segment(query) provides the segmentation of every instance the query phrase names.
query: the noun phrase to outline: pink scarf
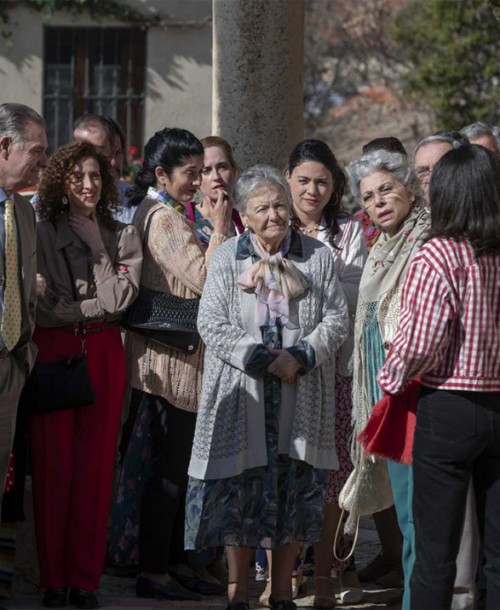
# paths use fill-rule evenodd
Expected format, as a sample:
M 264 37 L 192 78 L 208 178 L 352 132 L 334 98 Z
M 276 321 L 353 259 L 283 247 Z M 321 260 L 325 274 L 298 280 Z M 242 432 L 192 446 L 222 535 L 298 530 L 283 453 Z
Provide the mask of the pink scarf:
M 285 239 L 282 247 L 278 253 L 271 255 L 260 246 L 258 241 L 252 233 L 250 237 L 256 253 L 261 258 L 237 278 L 237 284 L 242 290 L 256 293 L 256 318 L 259 326 L 274 325 L 279 321 L 284 326 L 289 320 L 289 300 L 296 298 L 305 293 L 308 287 L 308 283 L 302 273 L 290 262 L 284 256 L 288 250 L 290 241 L 289 237 Z

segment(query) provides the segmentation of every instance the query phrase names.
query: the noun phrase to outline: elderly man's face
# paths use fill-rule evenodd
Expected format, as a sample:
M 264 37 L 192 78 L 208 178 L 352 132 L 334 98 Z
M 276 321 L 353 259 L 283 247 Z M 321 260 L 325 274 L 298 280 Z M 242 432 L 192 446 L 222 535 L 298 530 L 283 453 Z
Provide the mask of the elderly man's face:
M 6 194 L 10 194 L 15 191 L 23 188 L 36 185 L 38 181 L 40 172 L 45 168 L 47 161 L 46 152 L 48 144 L 44 125 L 31 121 L 26 125 L 24 142 L 18 145 L 13 143 L 9 137 L 3 136 L 0 140 L 0 154 L 2 158 L 1 184 L 0 185 Z
M 442 157 L 453 148 L 450 143 L 437 141 L 425 144 L 419 148 L 415 156 L 415 170 L 425 197 L 427 208 L 429 205 L 429 185 L 432 172 L 435 166 Z

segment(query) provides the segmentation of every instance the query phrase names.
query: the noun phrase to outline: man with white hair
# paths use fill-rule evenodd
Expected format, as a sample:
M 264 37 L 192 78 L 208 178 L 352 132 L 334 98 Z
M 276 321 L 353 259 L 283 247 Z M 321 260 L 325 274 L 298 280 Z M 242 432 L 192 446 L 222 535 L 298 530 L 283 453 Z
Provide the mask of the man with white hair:
M 460 131 L 461 134 L 468 138 L 470 143 L 480 145 L 488 149 L 500 158 L 500 129 L 497 127 L 491 126 L 483 122 L 479 121 L 463 127 Z
M 36 244 L 35 215 L 30 203 L 15 191 L 36 184 L 41 170 L 45 167 L 47 143 L 44 119 L 30 108 L 21 104 L 5 103 L 0 105 L 0 413 L 0 503 L 3 493 L 15 429 L 16 415 L 20 393 L 33 366 L 37 350 L 31 339 L 34 328 L 36 301 Z
M 425 137 L 420 141 L 414 151 L 413 155 L 415 171 L 420 183 L 426 202 L 426 207 L 429 207 L 429 187 L 431 175 L 435 166 L 444 154 L 468 142 L 467 138 L 456 132 L 449 132 L 441 131 L 433 135 Z

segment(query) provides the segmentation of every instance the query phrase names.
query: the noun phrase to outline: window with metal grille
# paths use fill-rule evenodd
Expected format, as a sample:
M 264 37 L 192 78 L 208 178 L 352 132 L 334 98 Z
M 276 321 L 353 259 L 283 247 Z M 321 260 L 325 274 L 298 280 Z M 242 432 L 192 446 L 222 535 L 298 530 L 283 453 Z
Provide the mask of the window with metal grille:
M 46 120 L 50 152 L 59 146 L 72 141 L 73 120 L 85 113 L 99 114 L 112 117 L 123 127 L 128 143 L 141 147 L 143 139 L 144 106 L 145 44 L 145 32 L 137 28 L 104 28 L 46 27 L 44 47 L 44 116 Z

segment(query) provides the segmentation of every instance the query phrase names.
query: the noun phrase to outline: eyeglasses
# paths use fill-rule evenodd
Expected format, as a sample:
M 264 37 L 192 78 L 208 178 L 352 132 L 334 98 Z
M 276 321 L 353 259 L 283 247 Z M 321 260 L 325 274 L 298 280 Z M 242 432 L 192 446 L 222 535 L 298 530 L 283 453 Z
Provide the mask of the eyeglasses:
M 433 171 L 433 168 L 423 167 L 421 168 L 417 168 L 416 171 L 417 178 L 421 181 L 431 176 Z

